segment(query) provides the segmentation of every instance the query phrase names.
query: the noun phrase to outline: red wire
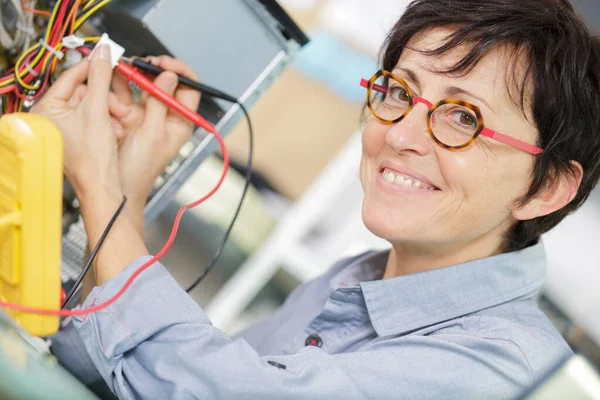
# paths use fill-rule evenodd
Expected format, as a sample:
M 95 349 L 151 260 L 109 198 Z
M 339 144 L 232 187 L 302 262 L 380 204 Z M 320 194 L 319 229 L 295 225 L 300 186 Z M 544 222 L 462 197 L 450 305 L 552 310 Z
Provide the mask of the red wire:
M 229 164 L 229 157 L 222 137 L 217 133 L 213 133 L 219 142 L 223 153 L 223 162 L 224 164 L 223 171 L 219 180 L 213 189 L 201 199 L 181 207 L 175 219 L 171 233 L 167 241 L 161 250 L 153 257 L 135 271 L 119 291 L 107 301 L 96 306 L 77 310 L 60 310 L 44 309 L 19 305 L 0 301 L 0 306 L 22 312 L 27 313 L 32 313 L 44 315 L 71 316 L 77 316 L 84 315 L 96 312 L 108 307 L 123 295 L 123 294 L 131 285 L 134 280 L 145 270 L 164 256 L 171 246 L 177 234 L 182 216 L 185 211 L 198 205 L 213 195 L 220 187 L 226 175 Z
M 60 31 L 64 24 L 64 20 L 68 7 L 68 1 L 63 2 L 55 20 L 50 36 L 46 39 L 49 46 L 55 48 L 61 38 Z M 36 53 L 31 53 L 22 64 L 20 71 L 14 71 L 15 74 L 23 72 L 29 62 Z M 24 82 L 29 83 L 37 77 L 31 74 L 27 74 L 23 79 Z M 41 68 L 44 62 L 44 57 L 33 70 L 40 74 Z M 0 78 L 0 83 L 10 78 L 10 74 L 13 69 L 7 71 L 7 75 Z M 24 0 L 22 3 L 24 10 L 34 12 L 39 11 L 37 10 L 30 9 L 24 6 L 30 0 Z M 4 88 L 1 89 L 0 93 L 5 93 Z M 12 90 L 17 87 L 11 84 Z M 19 95 L 19 98 L 23 98 L 23 95 Z M 75 14 L 77 13 L 72 10 Z M 50 55 L 45 55 L 46 57 Z
M 149 80 L 127 65 L 119 62 L 117 69 L 143 88 L 148 90 L 149 93 L 179 112 L 198 126 L 202 127 L 206 130 L 213 134 L 218 141 L 222 151 L 223 163 L 224 164 L 222 173 L 216 185 L 211 191 L 201 198 L 194 202 L 185 205 L 181 207 L 175 219 L 171 233 L 167 241 L 161 250 L 153 257 L 136 270 L 117 293 L 107 301 L 96 306 L 77 310 L 62 310 L 44 309 L 26 306 L 0 301 L 0 306 L 25 313 L 32 313 L 45 315 L 70 316 L 78 316 L 93 313 L 103 309 L 109 306 L 122 296 L 125 291 L 129 288 L 134 280 L 145 270 L 164 256 L 171 246 L 177 234 L 182 216 L 185 211 L 196 206 L 212 196 L 219 188 L 225 179 L 229 165 L 229 158 L 226 146 L 222 137 L 213 126 L 197 114 L 189 110 L 175 99 L 158 88 Z M 79 48 L 85 54 L 90 54 L 89 50 L 85 48 Z M 124 65 L 129 68 L 123 68 Z
M 37 73 L 40 73 L 45 60 L 48 57 L 50 57 L 50 53 L 46 54 L 43 57 L 33 70 Z M 21 65 L 21 71 L 26 68 L 26 66 L 30 61 L 36 53 L 32 53 L 25 59 Z M 28 84 L 38 77 L 29 73 L 22 79 Z M 38 93 L 32 99 L 38 98 L 43 92 L 43 90 L 47 84 L 48 80 L 47 76 L 42 88 L 38 89 Z M 25 99 L 26 97 L 25 95 L 16 90 L 15 90 L 15 94 L 21 99 Z M 11 88 L 11 91 L 15 89 L 16 85 L 13 84 L 7 88 Z
M 13 84 L 10 85 L 5 87 L 4 87 L 0 89 L 0 94 L 5 94 L 12 93 L 16 88 L 17 87 Z
M 48 43 L 51 47 L 56 47 L 56 39 L 60 39 L 59 37 L 55 38 L 55 36 L 59 34 L 63 25 L 66 12 L 68 4 L 68 1 L 66 1 L 61 4 L 61 9 L 60 9 L 56 19 L 53 24 L 53 28 L 50 34 L 49 39 L 47 37 Z
M 6 100 L 7 100 L 7 106 L 6 113 L 9 114 L 13 112 L 14 108 L 14 101 L 13 97 L 9 95 Z
M 30 97 L 28 100 L 36 100 L 44 93 L 45 89 L 46 88 L 49 81 L 49 80 L 47 77 L 43 82 L 42 86 L 40 88 L 36 93 L 35 95 Z
M 68 8 L 68 2 L 66 1 L 61 4 L 61 7 L 57 14 L 52 30 L 50 33 L 49 38 L 46 39 L 49 46 L 55 48 L 58 43 L 61 39 L 61 29 L 64 25 L 64 21 Z M 20 71 L 15 71 L 14 74 L 25 72 L 26 66 L 36 53 L 31 53 L 24 61 L 21 65 Z M 50 56 L 48 52 L 33 69 L 33 70 L 39 74 L 46 58 Z M 23 81 L 28 84 L 35 80 L 38 77 L 28 73 L 23 77 Z M 47 79 L 41 89 L 38 89 L 38 93 L 33 98 L 38 98 L 47 84 Z M 10 79 L 10 75 L 6 75 L 0 79 L 0 82 Z M 27 96 L 17 92 L 17 97 L 23 99 Z M 10 91 L 15 90 L 17 86 L 15 85 L 10 85 Z M 0 93 L 4 93 L 8 92 L 7 88 L 0 89 Z M 76 15 L 76 11 L 72 10 L 71 11 Z M 23 4 L 28 3 L 25 0 Z

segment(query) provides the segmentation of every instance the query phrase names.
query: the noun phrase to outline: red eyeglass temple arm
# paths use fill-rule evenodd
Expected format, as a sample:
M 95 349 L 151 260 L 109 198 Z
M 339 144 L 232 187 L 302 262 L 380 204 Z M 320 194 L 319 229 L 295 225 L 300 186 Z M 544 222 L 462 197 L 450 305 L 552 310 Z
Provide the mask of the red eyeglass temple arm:
M 538 155 L 544 152 L 544 150 L 536 146 L 526 143 L 514 138 L 492 130 L 485 127 L 480 134 L 503 143 L 511 146 L 521 150 L 534 155 Z M 385 87 L 375 84 L 372 87 L 372 89 L 382 93 L 386 93 L 388 91 Z M 365 88 L 368 88 L 369 84 L 369 81 L 365 79 L 361 79 L 360 85 Z
M 533 155 L 538 155 L 544 152 L 544 150 L 536 146 L 532 145 L 490 129 L 484 128 L 480 134 L 503 143 L 519 149 L 524 151 Z
M 379 92 L 384 93 L 388 92 L 387 91 L 386 87 L 380 85 L 374 84 L 373 83 L 372 89 Z M 369 84 L 369 81 L 363 78 L 361 81 L 360 85 L 365 88 L 368 88 Z

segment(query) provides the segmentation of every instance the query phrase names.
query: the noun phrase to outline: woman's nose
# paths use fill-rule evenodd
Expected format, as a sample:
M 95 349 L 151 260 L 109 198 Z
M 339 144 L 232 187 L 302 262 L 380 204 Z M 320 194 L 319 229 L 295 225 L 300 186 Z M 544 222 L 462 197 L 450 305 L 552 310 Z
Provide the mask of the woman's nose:
M 388 146 L 398 153 L 411 152 L 421 156 L 424 156 L 430 153 L 432 142 L 428 131 L 427 122 L 428 109 L 426 105 L 422 104 L 417 104 L 402 120 L 390 126 L 386 134 L 386 142 Z

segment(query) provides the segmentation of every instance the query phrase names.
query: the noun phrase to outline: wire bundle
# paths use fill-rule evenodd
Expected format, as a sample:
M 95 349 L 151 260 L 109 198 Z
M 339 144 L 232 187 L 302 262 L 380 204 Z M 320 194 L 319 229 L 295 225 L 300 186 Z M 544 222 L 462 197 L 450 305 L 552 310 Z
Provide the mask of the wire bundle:
M 0 95 L 4 95 L 4 114 L 22 110 L 25 104 L 29 104 L 40 97 L 49 84 L 55 72 L 59 59 L 62 59 L 65 50 L 62 43 L 62 38 L 73 34 L 97 11 L 112 0 L 58 0 L 51 12 L 38 10 L 26 6 L 27 0 L 19 4 L 17 0 L 12 0 L 19 5 L 17 14 L 30 13 L 23 19 L 32 18 L 34 13 L 49 18 L 45 31 L 38 43 L 30 47 L 25 48 L 17 60 L 14 67 L 4 75 L 0 77 Z M 25 25 L 25 30 L 32 29 L 27 32 L 28 38 L 23 39 L 26 45 L 33 35 L 33 22 L 29 25 Z M 87 37 L 82 39 L 87 43 L 93 43 L 98 41 L 99 37 Z M 0 29 L 0 41 L 2 38 L 2 29 Z M 12 41 L 16 43 L 16 36 Z M 22 23 L 20 18 L 18 24 Z
M 9 0 L 16 17 L 16 22 L 15 26 L 6 27 L 6 22 L 5 7 L 0 7 L 0 30 L 0 45 L 6 50 L 10 50 L 18 48 L 22 46 L 22 50 L 24 51 L 29 48 L 31 39 L 35 32 L 33 24 L 34 20 L 34 13 L 28 12 L 22 5 L 19 0 Z M 10 29 L 15 30 L 14 36 L 9 33 Z M 11 16 L 9 11 L 8 20 Z
M 7 75 L 0 77 L 0 94 L 15 97 L 14 104 L 9 102 L 6 112 L 20 111 L 26 101 L 33 101 L 41 95 L 49 84 L 63 50 L 62 40 L 68 31 L 71 36 L 92 14 L 112 0 L 58 0 L 52 11 L 45 33 L 39 43 L 25 51 L 17 61 L 13 70 Z M 0 301 L 0 307 L 28 313 L 64 316 L 86 315 L 105 308 L 116 301 L 130 286 L 139 274 L 159 260 L 168 251 L 176 236 L 183 213 L 208 199 L 218 190 L 226 176 L 229 165 L 229 156 L 223 139 L 213 126 L 197 114 L 187 109 L 173 98 L 154 86 L 151 81 L 147 81 L 142 87 L 199 126 L 203 127 L 215 136 L 222 150 L 223 164 L 223 172 L 213 189 L 203 197 L 182 207 L 178 213 L 168 240 L 159 252 L 135 271 L 118 293 L 103 303 L 86 309 L 66 310 L 43 309 Z M 239 213 L 250 183 L 252 163 L 253 141 L 252 125 L 247 110 L 239 100 L 218 90 L 191 80 L 180 77 L 180 83 L 193 88 L 210 96 L 223 99 L 237 104 L 248 120 L 250 137 L 250 145 L 245 184 L 239 204 L 227 229 L 216 253 L 202 274 L 186 291 L 191 291 L 201 282 L 214 266 L 222 251 Z M 75 286 L 63 304 L 63 308 L 74 295 L 116 219 L 124 207 L 126 200 L 125 198 L 102 235 Z M 146 80 L 135 70 L 121 62 L 116 69 L 130 79 L 136 78 Z M 160 72 L 148 64 L 141 69 L 150 74 Z M 25 8 L 23 1 L 23 10 L 45 15 L 44 11 Z M 99 41 L 99 37 L 83 38 L 86 43 Z M 87 55 L 91 51 L 81 46 L 78 50 Z

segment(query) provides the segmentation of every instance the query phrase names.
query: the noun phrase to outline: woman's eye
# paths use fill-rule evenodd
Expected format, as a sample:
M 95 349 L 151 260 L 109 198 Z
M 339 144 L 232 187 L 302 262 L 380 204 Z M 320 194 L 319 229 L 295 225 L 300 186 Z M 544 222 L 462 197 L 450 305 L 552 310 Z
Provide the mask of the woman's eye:
M 473 116 L 467 113 L 463 112 L 461 112 L 460 119 L 459 118 L 460 123 L 466 126 L 473 126 L 477 124 L 477 123 Z
M 470 134 L 476 130 L 478 126 L 478 122 L 477 118 L 465 109 L 461 107 L 455 107 L 444 109 L 448 105 L 442 107 L 439 111 L 443 113 L 448 124 L 452 125 L 456 129 L 466 133 Z
M 409 100 L 409 95 L 407 91 L 403 87 L 399 86 L 395 86 L 388 89 L 390 97 L 394 100 L 398 100 L 404 102 L 408 102 Z

